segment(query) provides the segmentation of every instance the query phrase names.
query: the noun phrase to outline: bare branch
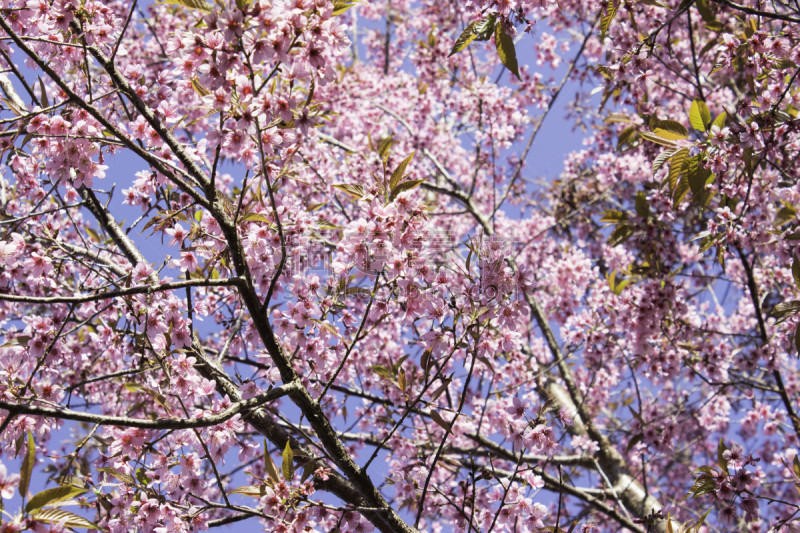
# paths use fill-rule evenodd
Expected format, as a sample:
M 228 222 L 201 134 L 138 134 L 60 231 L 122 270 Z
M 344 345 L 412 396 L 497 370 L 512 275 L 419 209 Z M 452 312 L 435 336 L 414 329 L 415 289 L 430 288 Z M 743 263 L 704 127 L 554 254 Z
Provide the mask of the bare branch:
M 65 408 L 57 408 L 35 405 L 31 404 L 37 400 L 35 398 L 24 404 L 0 400 L 0 409 L 8 410 L 11 415 L 33 415 L 105 425 L 160 430 L 171 430 L 201 428 L 220 424 L 239 414 L 243 414 L 268 402 L 287 395 L 300 387 L 299 383 L 293 382 L 278 387 L 249 399 L 237 402 L 218 414 L 192 419 L 142 419 L 101 415 L 85 412 L 80 412 Z

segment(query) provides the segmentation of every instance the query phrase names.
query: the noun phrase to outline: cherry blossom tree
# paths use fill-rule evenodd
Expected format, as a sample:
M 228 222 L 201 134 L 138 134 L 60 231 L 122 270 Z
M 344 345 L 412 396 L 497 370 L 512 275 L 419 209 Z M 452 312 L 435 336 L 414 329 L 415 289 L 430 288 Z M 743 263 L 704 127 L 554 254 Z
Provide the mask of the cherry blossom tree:
M 649 0 L 594 3 L 583 0 L 367 0 L 170 0 L 153 5 L 137 0 L 0 0 L 0 152 L 0 442 L 0 496 L 5 502 L 0 531 L 200 532 L 247 520 L 254 530 L 344 532 L 800 531 L 800 394 L 799 125 L 800 5 L 776 0 Z M 541 178 L 530 152 L 545 123 L 573 89 L 578 92 L 567 108 L 585 147 L 568 155 L 560 175 Z

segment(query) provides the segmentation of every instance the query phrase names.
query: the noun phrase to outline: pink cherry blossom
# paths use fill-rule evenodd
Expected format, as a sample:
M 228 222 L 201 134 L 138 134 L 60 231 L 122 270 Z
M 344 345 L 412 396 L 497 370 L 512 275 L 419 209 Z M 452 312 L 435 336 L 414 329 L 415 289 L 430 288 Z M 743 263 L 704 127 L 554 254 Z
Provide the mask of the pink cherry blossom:
M 796 527 L 800 383 L 797 352 L 800 191 L 797 184 L 800 35 L 796 10 L 785 4 L 506 0 L 354 2 L 275 0 L 156 3 L 135 7 L 118 0 L 1 1 L 0 177 L 0 438 L 0 488 L 12 530 L 62 530 L 12 500 L 21 477 L 7 473 L 34 452 L 31 492 L 57 478 L 80 486 L 81 515 L 108 532 L 190 532 L 245 518 L 264 531 L 491 531 L 501 533 L 553 530 L 661 532 L 689 528 L 702 515 L 709 529 L 790 530 Z

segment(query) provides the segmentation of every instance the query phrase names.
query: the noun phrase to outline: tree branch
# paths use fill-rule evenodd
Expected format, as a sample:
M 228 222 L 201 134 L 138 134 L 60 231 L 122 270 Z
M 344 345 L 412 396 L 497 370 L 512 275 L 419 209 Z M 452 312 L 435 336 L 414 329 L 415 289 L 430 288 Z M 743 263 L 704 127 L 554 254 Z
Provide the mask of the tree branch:
M 244 281 L 240 278 L 234 276 L 233 278 L 212 280 L 208 279 L 195 279 L 151 285 L 135 286 L 117 290 L 94 294 L 71 296 L 64 296 L 42 297 L 0 293 L 0 301 L 7 301 L 34 304 L 77 304 L 103 300 L 139 294 L 145 294 L 182 289 L 189 287 L 202 287 L 206 288 L 227 287 L 235 287 Z
M 172 430 L 202 428 L 221 424 L 237 415 L 289 394 L 300 386 L 298 382 L 292 382 L 278 387 L 249 399 L 239 401 L 217 414 L 193 419 L 143 419 L 102 415 L 72 410 L 67 408 L 57 408 L 34 405 L 30 403 L 22 404 L 0 400 L 0 408 L 8 411 L 13 415 L 32 415 L 104 425 L 159 430 Z

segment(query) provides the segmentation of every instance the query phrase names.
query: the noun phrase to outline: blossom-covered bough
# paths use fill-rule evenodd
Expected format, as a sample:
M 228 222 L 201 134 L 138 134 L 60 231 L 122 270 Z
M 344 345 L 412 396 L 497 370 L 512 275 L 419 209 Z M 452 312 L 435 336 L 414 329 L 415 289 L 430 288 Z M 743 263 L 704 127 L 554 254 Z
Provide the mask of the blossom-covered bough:
M 0 495 L 5 502 L 0 530 L 200 531 L 244 520 L 267 531 L 800 531 L 799 391 L 800 303 L 798 136 L 800 8 L 791 3 L 717 0 L 593 3 L 580 0 L 365 1 L 293 0 L 177 0 L 156 4 L 110 0 L 0 0 L 0 146 L 3 166 L 0 181 Z M 566 86 L 578 90 L 569 110 L 585 133 L 584 149 L 569 154 L 561 174 L 540 181 L 530 150 Z

